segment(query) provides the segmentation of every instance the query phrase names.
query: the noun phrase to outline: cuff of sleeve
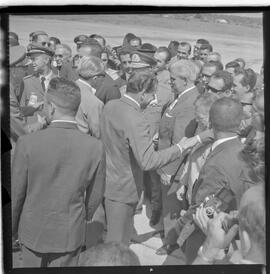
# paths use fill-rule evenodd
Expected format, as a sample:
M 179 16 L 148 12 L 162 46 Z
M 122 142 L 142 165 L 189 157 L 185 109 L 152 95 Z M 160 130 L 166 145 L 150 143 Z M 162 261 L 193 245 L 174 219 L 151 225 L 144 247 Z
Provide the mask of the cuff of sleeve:
M 179 145 L 181 144 L 176 144 L 179 149 L 182 155 L 183 148 L 182 150 L 182 147 Z
M 196 137 L 199 143 L 202 143 L 201 139 L 199 135 L 196 135 Z

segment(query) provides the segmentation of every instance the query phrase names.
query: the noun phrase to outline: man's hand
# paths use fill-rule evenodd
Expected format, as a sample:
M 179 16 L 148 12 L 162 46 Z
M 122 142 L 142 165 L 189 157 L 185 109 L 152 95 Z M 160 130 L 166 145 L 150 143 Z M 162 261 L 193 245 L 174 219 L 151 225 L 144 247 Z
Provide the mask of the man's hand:
M 238 232 L 238 225 L 236 224 L 231 227 L 227 233 L 226 233 L 222 227 L 222 225 L 226 220 L 226 218 L 230 218 L 229 215 L 223 212 L 219 212 L 221 213 L 216 214 L 216 212 L 214 218 L 209 220 L 208 222 L 207 229 L 207 236 L 206 240 L 204 244 L 204 249 L 223 249 L 229 246 L 229 245 Z
M 182 149 L 182 151 L 184 151 L 191 148 L 195 146 L 199 141 L 197 137 L 198 136 L 196 136 L 189 138 L 183 137 L 178 144 L 179 144 Z
M 183 184 L 176 192 L 177 199 L 181 201 L 183 200 L 184 196 L 186 189 L 185 191 L 185 187 Z
M 171 183 L 171 176 L 167 174 L 163 173 L 162 172 L 160 179 L 161 177 L 161 183 L 164 185 L 170 185 Z
M 44 103 L 42 100 L 41 102 L 37 102 L 31 106 L 37 110 L 41 110 L 43 105 L 44 105 Z
M 196 209 L 196 213 L 194 214 L 193 215 L 193 219 L 194 221 L 206 236 L 207 236 L 207 226 L 210 219 L 207 215 L 206 213 L 206 209 L 202 206 L 204 205 L 202 204 Z

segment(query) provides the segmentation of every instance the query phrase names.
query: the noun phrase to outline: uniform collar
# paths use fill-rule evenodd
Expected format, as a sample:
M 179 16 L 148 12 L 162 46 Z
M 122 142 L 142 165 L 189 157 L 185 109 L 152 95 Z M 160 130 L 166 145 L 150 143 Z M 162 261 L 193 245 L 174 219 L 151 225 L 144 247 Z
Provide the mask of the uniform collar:
M 223 138 L 217 140 L 213 143 L 212 148 L 211 150 L 213 151 L 216 147 L 225 142 L 238 138 L 238 135 L 235 135 L 235 136 Z
M 49 127 L 58 128 L 63 128 L 78 129 L 77 124 L 77 122 L 76 121 L 66 120 L 54 120 L 50 123 Z

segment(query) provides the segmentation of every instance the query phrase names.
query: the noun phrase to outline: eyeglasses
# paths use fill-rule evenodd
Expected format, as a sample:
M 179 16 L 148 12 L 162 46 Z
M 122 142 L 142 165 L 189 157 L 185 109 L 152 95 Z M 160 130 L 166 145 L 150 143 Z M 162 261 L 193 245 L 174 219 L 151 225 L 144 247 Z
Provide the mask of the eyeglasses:
M 177 51 L 177 53 L 183 55 L 187 55 L 189 53 L 181 51 Z
M 202 77 L 209 78 L 211 77 L 211 75 L 203 74 L 202 72 L 201 77 L 204 78 Z
M 109 60 L 107 59 L 102 59 L 103 62 L 107 62 Z
M 122 61 L 122 64 L 131 64 L 133 62 L 129 61 Z
M 218 90 L 208 85 L 206 87 L 208 91 L 210 91 L 214 93 L 218 93 L 223 91 L 222 90 Z
M 55 54 L 54 57 L 64 58 L 63 57 L 63 55 L 59 54 Z

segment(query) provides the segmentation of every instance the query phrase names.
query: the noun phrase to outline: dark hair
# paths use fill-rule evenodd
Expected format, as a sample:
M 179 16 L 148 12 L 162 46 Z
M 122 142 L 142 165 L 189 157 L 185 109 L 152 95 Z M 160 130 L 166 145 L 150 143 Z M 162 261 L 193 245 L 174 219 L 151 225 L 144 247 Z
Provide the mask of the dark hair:
M 96 39 L 94 38 L 102 39 L 104 44 L 105 45 L 106 45 L 106 41 L 104 37 L 100 35 L 96 34 L 93 34 L 88 37 L 91 38 Z
M 57 37 L 51 37 L 50 36 L 49 41 L 52 41 L 56 44 L 54 45 L 61 44 L 60 38 L 59 40 Z
M 239 68 L 240 68 L 240 67 L 239 63 L 235 61 L 230 61 L 232 62 L 228 62 L 225 66 L 225 69 L 230 68 L 235 68 L 233 69 Z
M 195 42 L 202 45 L 206 44 L 210 44 L 208 40 L 203 39 L 199 39 Z
M 200 48 L 200 50 L 208 50 L 210 52 L 214 51 L 213 50 L 213 48 L 211 44 L 202 44 Z
M 232 132 L 237 133 L 242 119 L 243 114 L 243 110 L 242 106 L 239 101 L 228 97 L 222 97 L 214 102 L 211 107 L 209 115 L 210 121 L 212 125 L 213 129 L 223 132 Z
M 137 38 L 135 37 L 137 36 L 132 33 L 127 33 L 124 38 L 123 41 L 123 45 L 125 45 L 125 43 L 129 43 L 131 39 L 132 40 L 133 38 Z
M 157 81 L 155 74 L 148 69 L 146 68 L 147 69 L 142 69 L 134 70 L 131 74 L 128 80 L 127 85 L 127 92 L 134 93 L 138 93 L 142 91 L 143 90 L 145 90 L 145 93 L 149 93 L 152 92 L 156 85 Z
M 179 46 L 183 47 L 187 47 L 186 46 L 189 48 L 188 52 L 190 55 L 191 51 L 191 44 L 187 42 L 181 42 L 180 41 Z
M 19 45 L 19 39 L 18 35 L 14 32 L 9 32 L 9 45 L 11 46 L 15 46 Z
M 204 64 L 205 67 L 215 67 L 216 69 L 216 71 L 222 71 L 223 69 L 223 64 L 221 62 L 217 61 L 210 61 Z
M 136 254 L 128 247 L 121 243 L 113 242 L 108 242 L 110 243 L 105 243 L 94 246 L 87 250 L 81 254 L 80 259 L 79 265 L 82 266 L 130 266 L 134 265 L 135 266 L 139 266 L 140 264 L 139 260 Z
M 242 75 L 241 81 L 240 81 L 243 86 L 245 87 L 249 85 L 249 91 L 252 91 L 255 86 L 257 80 L 257 76 L 255 72 L 251 69 L 250 68 L 245 70 L 245 69 L 240 68 L 236 68 L 235 71 L 235 75 Z
M 131 57 L 131 52 L 129 50 L 121 49 L 120 51 L 119 49 L 118 55 L 120 59 L 120 56 L 125 55 L 130 55 Z
M 234 60 L 235 62 L 239 63 L 239 62 L 243 63 L 243 69 L 245 67 L 246 63 L 244 59 L 242 58 L 238 58 Z
M 47 101 L 52 102 L 62 110 L 63 112 L 75 115 L 76 114 L 81 101 L 81 94 L 80 89 L 77 84 L 64 78 L 56 77 L 50 81 L 46 95 Z
M 174 48 L 176 48 L 177 49 L 179 45 L 179 42 L 177 41 L 170 41 L 169 45 L 168 46 L 169 48 L 171 44 Z
M 221 70 L 223 71 L 218 71 L 213 74 L 212 77 L 218 79 L 222 79 L 224 83 L 224 86 L 222 90 L 224 92 L 232 88 L 233 82 L 233 78 L 229 72 L 225 71 Z
M 168 48 L 163 46 L 164 47 L 161 47 L 157 48 L 156 52 L 158 53 L 165 52 L 166 54 L 166 60 L 165 58 L 166 63 L 170 61 L 171 57 L 171 54 Z

